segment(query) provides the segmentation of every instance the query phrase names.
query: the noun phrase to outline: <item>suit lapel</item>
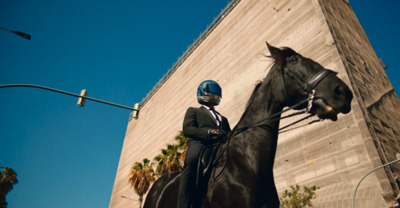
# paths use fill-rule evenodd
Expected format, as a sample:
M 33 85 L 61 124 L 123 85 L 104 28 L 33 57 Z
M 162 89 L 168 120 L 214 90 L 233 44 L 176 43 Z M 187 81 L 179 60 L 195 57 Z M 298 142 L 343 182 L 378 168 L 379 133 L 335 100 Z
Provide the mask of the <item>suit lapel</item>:
M 203 106 L 199 107 L 205 112 L 212 121 L 215 126 L 218 126 L 216 121 L 214 117 L 208 109 Z

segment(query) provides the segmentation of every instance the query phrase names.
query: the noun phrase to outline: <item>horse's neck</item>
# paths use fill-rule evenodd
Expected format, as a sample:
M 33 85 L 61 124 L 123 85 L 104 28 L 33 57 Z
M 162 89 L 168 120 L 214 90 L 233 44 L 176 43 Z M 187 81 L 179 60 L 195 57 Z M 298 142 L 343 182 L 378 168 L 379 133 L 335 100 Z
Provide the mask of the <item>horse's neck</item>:
M 241 150 L 239 151 L 239 158 L 243 152 L 244 152 L 250 160 L 257 163 L 257 165 L 252 167 L 258 169 L 265 174 L 269 173 L 273 168 L 274 161 L 277 145 L 279 122 L 280 115 L 278 112 L 282 111 L 284 106 L 282 100 L 285 99 L 282 79 L 277 78 L 267 77 L 261 85 L 254 93 L 255 93 L 246 110 L 236 128 L 240 128 L 246 126 L 252 126 L 239 135 L 236 141 Z M 273 115 L 277 114 L 275 118 L 258 123 L 258 122 Z
M 239 128 L 243 126 L 250 125 L 256 123 L 277 113 L 278 112 L 282 111 L 283 107 L 282 96 L 283 98 L 282 90 L 279 89 L 282 83 L 279 79 L 275 78 L 267 77 L 255 93 L 254 97 L 250 102 L 245 112 L 239 122 L 237 126 Z M 269 119 L 261 123 L 264 127 L 268 127 L 272 131 L 277 131 L 279 126 L 279 119 L 280 115 L 278 115 L 273 119 Z

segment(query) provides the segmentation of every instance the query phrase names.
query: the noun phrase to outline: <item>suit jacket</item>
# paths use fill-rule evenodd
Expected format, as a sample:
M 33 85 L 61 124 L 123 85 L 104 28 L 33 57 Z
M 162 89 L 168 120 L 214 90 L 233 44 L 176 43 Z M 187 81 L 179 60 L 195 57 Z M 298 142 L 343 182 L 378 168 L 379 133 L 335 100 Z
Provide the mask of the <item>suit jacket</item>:
M 228 120 L 223 116 L 221 115 L 222 119 L 221 120 L 221 125 L 218 127 L 217 123 L 214 117 L 209 110 L 202 106 L 200 108 L 196 108 L 190 107 L 187 111 L 184 118 L 183 125 L 183 131 L 184 135 L 198 141 L 205 141 L 209 139 L 208 135 L 209 129 L 221 129 L 227 132 L 231 130 Z

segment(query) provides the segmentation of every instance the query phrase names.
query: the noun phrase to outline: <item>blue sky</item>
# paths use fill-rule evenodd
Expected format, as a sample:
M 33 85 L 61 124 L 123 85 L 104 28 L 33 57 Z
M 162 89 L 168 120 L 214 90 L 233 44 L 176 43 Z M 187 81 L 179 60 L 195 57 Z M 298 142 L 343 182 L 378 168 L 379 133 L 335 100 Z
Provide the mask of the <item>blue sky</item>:
M 90 97 L 130 106 L 141 101 L 159 80 L 206 28 L 227 4 L 230 0 L 203 0 L 185 1 L 181 0 L 153 1 L 117 0 L 113 1 L 29 0 L 0 0 L 0 26 L 32 34 L 32 40 L 26 40 L 9 32 L 0 30 L 0 85 L 9 84 L 33 84 L 45 86 L 78 94 L 83 89 L 87 89 Z M 77 107 L 75 97 L 32 88 L 0 88 L 0 166 L 9 166 L 18 172 L 19 182 L 7 196 L 9 208 L 37 207 L 44 208 L 67 208 L 108 207 L 130 111 L 90 101 L 82 108 Z M 383 58 L 389 67 L 386 71 L 396 91 L 400 90 L 398 54 L 400 25 L 400 1 L 396 0 L 349 0 L 378 56 Z

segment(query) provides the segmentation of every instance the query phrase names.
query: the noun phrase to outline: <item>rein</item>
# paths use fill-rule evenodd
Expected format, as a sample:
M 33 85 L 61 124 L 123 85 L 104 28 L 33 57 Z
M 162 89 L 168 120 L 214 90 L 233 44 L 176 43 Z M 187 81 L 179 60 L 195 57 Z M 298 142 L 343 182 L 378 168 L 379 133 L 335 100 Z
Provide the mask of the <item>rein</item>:
M 307 82 L 302 79 L 293 72 L 286 67 L 284 67 L 284 71 L 288 76 L 297 81 L 297 82 L 306 94 L 308 94 L 308 98 L 303 100 L 296 104 L 286 109 L 279 112 L 273 114 L 265 118 L 258 121 L 233 130 L 227 133 L 229 136 L 228 138 L 230 139 L 234 133 L 243 131 L 251 127 L 255 127 L 260 126 L 259 124 L 268 120 L 272 120 L 272 119 L 276 120 L 288 118 L 305 113 L 311 113 L 312 104 L 314 100 L 315 90 L 314 88 L 320 83 L 320 81 L 330 74 L 338 74 L 330 69 L 325 69 L 321 71 L 315 75 Z M 304 104 L 307 103 L 307 108 L 306 108 L 299 112 L 293 113 L 287 116 L 282 117 L 278 117 L 283 113 L 296 108 Z M 279 129 L 278 128 L 278 132 L 289 127 L 306 119 L 315 115 L 313 114 L 308 116 L 292 123 Z M 318 119 L 311 122 L 309 124 L 320 121 L 324 119 Z M 287 132 L 287 130 L 283 132 Z
M 228 134 L 233 135 L 234 133 L 243 131 L 251 127 L 253 127 L 262 126 L 258 124 L 260 124 L 263 122 L 270 120 L 276 120 L 288 118 L 305 113 L 309 112 L 310 111 L 312 106 L 313 96 L 309 96 L 309 98 L 305 99 L 298 103 L 290 107 L 279 112 L 273 114 L 265 118 L 255 122 L 241 127 L 236 129 L 231 130 L 233 131 L 228 132 Z M 306 103 L 308 102 L 308 107 L 299 112 L 293 113 L 287 116 L 281 117 L 277 117 L 279 116 L 283 113 L 284 113 L 297 107 Z M 311 107 L 310 105 L 311 102 Z

